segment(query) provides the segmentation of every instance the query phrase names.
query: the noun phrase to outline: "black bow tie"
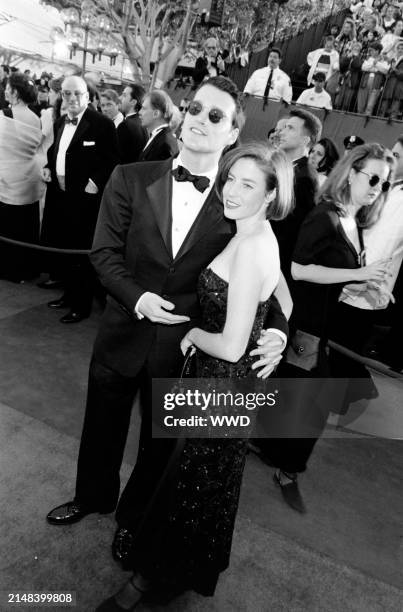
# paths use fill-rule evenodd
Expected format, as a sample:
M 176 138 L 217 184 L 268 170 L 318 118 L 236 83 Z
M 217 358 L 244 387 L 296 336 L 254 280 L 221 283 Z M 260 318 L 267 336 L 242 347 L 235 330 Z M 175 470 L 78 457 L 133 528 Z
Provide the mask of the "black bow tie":
M 76 117 L 72 119 L 70 119 L 66 114 L 66 117 L 65 122 L 67 126 L 69 124 L 76 125 L 78 124 L 78 118 Z
M 187 181 L 192 182 L 194 186 L 199 192 L 203 193 L 210 185 L 210 181 L 207 177 L 203 176 L 199 176 L 191 174 L 187 169 L 180 165 L 171 172 L 176 181 L 181 182 Z

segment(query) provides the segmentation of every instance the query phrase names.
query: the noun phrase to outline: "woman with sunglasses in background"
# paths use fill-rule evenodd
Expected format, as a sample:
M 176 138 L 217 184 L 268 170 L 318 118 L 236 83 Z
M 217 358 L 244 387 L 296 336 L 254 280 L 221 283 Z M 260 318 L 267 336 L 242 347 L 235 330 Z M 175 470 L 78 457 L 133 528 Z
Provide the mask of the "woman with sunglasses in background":
M 355 148 L 337 164 L 318 195 L 318 204 L 308 216 L 301 227 L 294 253 L 291 270 L 293 280 L 292 295 L 294 306 L 290 324 L 290 340 L 288 352 L 277 372 L 284 378 L 324 378 L 330 376 L 356 377 L 357 371 L 334 351 L 327 352 L 326 346 L 329 338 L 352 349 L 363 335 L 360 318 L 352 317 L 344 305 L 341 313 L 338 300 L 345 283 L 379 283 L 388 275 L 390 261 L 384 260 L 366 266 L 362 230 L 374 224 L 379 217 L 389 189 L 393 165 L 393 156 L 380 144 L 366 144 Z M 282 489 L 288 489 L 296 510 L 304 512 L 305 508 L 296 485 L 298 473 L 305 471 L 307 463 L 316 442 L 326 424 L 330 408 L 328 401 L 319 400 L 320 382 L 296 392 L 289 398 L 290 413 L 288 420 L 293 429 L 288 438 L 279 440 L 271 446 L 270 459 L 274 465 L 283 466 L 275 473 L 275 479 Z

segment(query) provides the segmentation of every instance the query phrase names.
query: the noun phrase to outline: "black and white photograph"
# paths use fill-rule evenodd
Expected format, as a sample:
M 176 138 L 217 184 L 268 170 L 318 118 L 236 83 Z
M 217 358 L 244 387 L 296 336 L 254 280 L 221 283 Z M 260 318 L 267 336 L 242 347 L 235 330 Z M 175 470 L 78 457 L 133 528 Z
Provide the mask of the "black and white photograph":
M 0 0 L 0 549 L 0 612 L 52 609 L 85 612 L 403 612 L 403 2 L 396 0 Z

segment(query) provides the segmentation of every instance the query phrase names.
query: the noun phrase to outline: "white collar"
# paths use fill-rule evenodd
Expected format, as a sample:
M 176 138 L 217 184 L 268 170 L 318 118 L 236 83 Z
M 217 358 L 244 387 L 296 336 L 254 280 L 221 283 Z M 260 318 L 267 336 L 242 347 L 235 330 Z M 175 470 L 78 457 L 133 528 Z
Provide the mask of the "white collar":
M 150 134 L 150 138 L 154 137 L 154 136 L 165 128 L 168 127 L 168 124 L 166 123 L 159 126 L 153 130 L 152 130 Z

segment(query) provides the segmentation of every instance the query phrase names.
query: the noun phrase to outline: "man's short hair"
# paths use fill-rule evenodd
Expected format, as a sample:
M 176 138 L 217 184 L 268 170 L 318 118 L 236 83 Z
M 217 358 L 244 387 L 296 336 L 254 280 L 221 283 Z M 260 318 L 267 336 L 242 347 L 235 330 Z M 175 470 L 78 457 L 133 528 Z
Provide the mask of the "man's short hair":
M 277 47 L 273 47 L 269 49 L 269 56 L 272 53 L 276 53 L 281 61 L 282 57 L 282 53 L 281 50 Z
M 325 42 L 329 42 L 328 41 L 334 42 L 335 41 L 335 37 L 332 35 L 327 35 L 325 38 Z
M 141 84 L 135 83 L 133 84 L 129 84 L 128 86 L 130 90 L 130 94 L 132 99 L 136 101 L 137 104 L 136 109 L 137 111 L 141 109 L 144 99 L 146 92 L 144 88 Z
M 326 81 L 326 74 L 323 72 L 318 72 L 314 74 L 312 78 L 313 81 L 324 82 Z
M 206 85 L 210 85 L 230 95 L 234 101 L 236 109 L 233 119 L 233 127 L 237 128 L 241 131 L 245 123 L 244 106 L 244 98 L 242 93 L 241 93 L 236 85 L 230 78 L 221 75 L 219 76 L 212 77 L 201 84 L 200 88 Z
M 100 96 L 105 98 L 110 101 L 114 102 L 117 106 L 119 103 L 119 97 L 116 91 L 112 89 L 107 89 L 105 90 L 100 92 Z
M 383 48 L 382 44 L 379 42 L 374 42 L 369 45 L 370 50 L 371 49 L 374 49 L 375 51 L 382 52 Z
M 151 105 L 154 110 L 158 110 L 161 114 L 162 118 L 168 123 L 171 121 L 173 113 L 173 103 L 169 95 L 165 92 L 161 90 L 152 90 L 148 95 Z
M 321 136 L 322 128 L 322 124 L 320 120 L 312 113 L 304 109 L 297 108 L 289 111 L 289 117 L 296 117 L 302 120 L 304 125 L 305 130 L 310 139 L 310 146 L 313 146 L 317 143 Z

